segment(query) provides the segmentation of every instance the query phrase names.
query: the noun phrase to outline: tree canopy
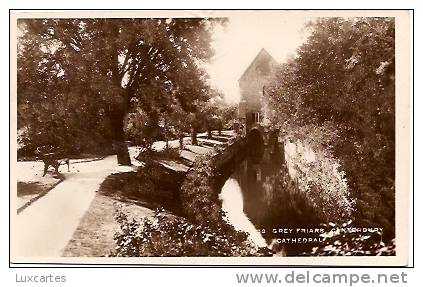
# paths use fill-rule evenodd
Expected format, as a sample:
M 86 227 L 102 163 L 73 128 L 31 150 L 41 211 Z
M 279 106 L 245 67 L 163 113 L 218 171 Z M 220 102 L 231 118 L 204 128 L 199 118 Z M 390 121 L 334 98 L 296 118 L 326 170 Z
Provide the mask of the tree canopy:
M 118 144 L 124 141 L 124 119 L 129 112 L 141 108 L 153 122 L 162 113 L 170 113 L 175 106 L 186 112 L 195 112 L 196 106 L 192 103 L 208 101 L 207 75 L 201 67 L 201 63 L 209 60 L 213 53 L 210 44 L 211 30 L 215 24 L 224 22 L 224 19 L 198 19 L 194 18 L 168 19 L 97 19 L 19 19 L 20 36 L 18 42 L 18 101 L 21 121 L 19 125 L 28 125 L 31 137 L 57 144 L 61 141 L 67 142 L 69 150 L 75 150 L 75 145 L 81 137 L 93 139 L 93 143 L 113 141 Z M 118 153 L 118 162 L 128 164 L 129 158 L 124 153 Z

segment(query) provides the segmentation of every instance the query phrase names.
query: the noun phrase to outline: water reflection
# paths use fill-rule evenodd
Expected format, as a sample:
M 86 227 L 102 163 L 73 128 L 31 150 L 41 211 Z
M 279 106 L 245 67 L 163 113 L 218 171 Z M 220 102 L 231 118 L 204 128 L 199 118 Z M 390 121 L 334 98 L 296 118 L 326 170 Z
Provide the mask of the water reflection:
M 236 230 L 244 231 L 248 233 L 251 240 L 261 247 L 267 246 L 266 240 L 263 237 L 253 224 L 251 222 L 244 212 L 244 204 L 242 192 L 237 180 L 233 178 L 229 178 L 225 183 L 223 187 L 220 196 L 221 201 L 222 199 L 222 208 L 226 213 L 226 220 L 232 224 Z
M 223 208 L 227 213 L 228 220 L 234 225 L 236 229 L 243 230 L 251 234 L 251 238 L 262 247 L 264 243 L 277 252 L 281 252 L 289 256 L 300 255 L 313 247 L 308 243 L 285 243 L 289 240 L 300 237 L 306 238 L 316 236 L 312 234 L 297 234 L 282 231 L 292 229 L 313 228 L 318 227 L 321 222 L 306 196 L 306 193 L 300 190 L 294 181 L 290 179 L 287 168 L 279 151 L 273 149 L 265 151 L 262 160 L 258 163 L 247 158 L 238 166 L 222 188 L 221 196 Z

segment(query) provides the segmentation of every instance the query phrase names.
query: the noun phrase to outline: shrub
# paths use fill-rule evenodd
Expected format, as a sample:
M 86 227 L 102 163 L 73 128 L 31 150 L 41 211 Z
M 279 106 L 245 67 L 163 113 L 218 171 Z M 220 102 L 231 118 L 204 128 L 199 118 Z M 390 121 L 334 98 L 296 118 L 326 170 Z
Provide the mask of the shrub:
M 181 188 L 181 193 L 182 207 L 187 217 L 192 221 L 200 224 L 204 224 L 208 221 L 218 222 L 222 221 L 222 212 L 217 192 L 213 189 L 214 183 L 215 171 L 209 154 L 199 156 L 186 176 Z
M 353 227 L 351 226 L 352 220 L 342 224 L 329 223 L 330 231 L 319 235 L 324 238 L 322 244 L 313 248 L 312 252 L 306 255 L 319 256 L 390 256 L 395 255 L 395 239 L 393 239 L 386 244 L 383 240 L 382 234 L 380 231 L 374 232 L 370 232 L 366 234 L 349 232 L 348 229 Z
M 136 219 L 129 220 L 125 213 L 118 211 L 116 213 L 116 219 L 120 226 L 120 232 L 117 232 L 114 237 L 117 244 L 115 251 L 110 256 L 130 257 L 147 256 L 246 256 L 271 255 L 266 249 L 259 249 L 250 242 L 246 240 L 246 235 L 241 233 L 227 233 L 223 230 L 219 229 L 213 229 L 206 225 L 194 224 L 180 217 L 171 216 L 167 214 L 162 210 L 157 209 L 151 217 L 145 217 L 139 223 Z

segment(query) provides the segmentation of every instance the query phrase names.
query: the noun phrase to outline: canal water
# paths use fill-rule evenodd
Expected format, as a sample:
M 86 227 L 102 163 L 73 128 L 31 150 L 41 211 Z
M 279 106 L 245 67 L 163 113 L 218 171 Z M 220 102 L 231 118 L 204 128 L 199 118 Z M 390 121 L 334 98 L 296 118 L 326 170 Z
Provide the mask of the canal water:
M 322 222 L 318 217 L 304 191 L 300 190 L 296 184 L 289 176 L 282 150 L 285 146 L 278 146 L 278 148 L 266 149 L 260 161 L 247 158 L 238 165 L 223 186 L 220 195 L 223 209 L 226 213 L 226 219 L 235 229 L 247 232 L 251 240 L 261 247 L 267 246 L 275 252 L 276 256 L 297 256 L 304 255 L 317 245 L 316 240 L 320 240 L 317 231 Z

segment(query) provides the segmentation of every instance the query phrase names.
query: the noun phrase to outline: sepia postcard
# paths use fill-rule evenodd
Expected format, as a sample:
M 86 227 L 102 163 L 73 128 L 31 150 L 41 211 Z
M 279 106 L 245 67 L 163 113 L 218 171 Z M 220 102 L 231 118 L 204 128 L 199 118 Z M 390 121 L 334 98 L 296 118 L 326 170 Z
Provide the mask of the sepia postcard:
M 10 167 L 10 264 L 100 264 L 173 265 L 404 266 L 409 264 L 409 252 L 412 248 L 410 218 L 411 210 L 410 157 L 411 45 L 410 10 L 110 10 L 10 10 Z

